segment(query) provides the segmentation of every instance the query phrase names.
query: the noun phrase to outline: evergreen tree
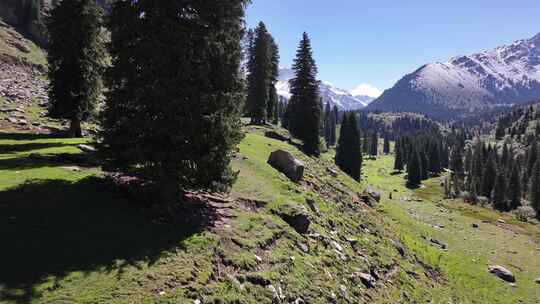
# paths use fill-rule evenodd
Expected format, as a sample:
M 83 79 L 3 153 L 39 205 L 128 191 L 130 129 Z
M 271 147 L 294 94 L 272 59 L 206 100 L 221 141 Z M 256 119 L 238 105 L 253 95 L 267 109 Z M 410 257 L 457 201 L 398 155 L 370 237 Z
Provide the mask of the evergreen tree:
M 495 183 L 495 179 L 497 174 L 497 169 L 496 171 L 494 160 L 492 155 L 490 155 L 484 167 L 483 173 L 482 176 L 483 177 L 482 184 L 482 195 L 487 197 L 489 198 L 493 189 Z
M 370 154 L 372 157 L 376 157 L 378 154 L 378 146 L 379 142 L 378 138 L 378 134 L 376 131 L 372 133 L 370 144 Z
M 268 108 L 270 107 L 270 95 L 276 91 L 271 90 L 272 78 L 272 60 L 270 36 L 264 23 L 260 22 L 254 33 L 253 43 L 250 56 L 248 82 L 247 107 L 252 124 L 262 124 L 266 122 Z M 276 94 L 273 98 L 278 95 Z
M 420 185 L 422 178 L 422 172 L 420 155 L 414 146 L 412 146 L 412 148 L 409 161 L 407 163 L 407 171 L 408 177 L 407 175 L 408 186 L 411 187 L 417 187 Z
M 359 131 L 357 125 L 356 116 L 353 112 L 349 114 L 344 114 L 341 128 L 339 141 L 336 153 L 336 163 L 341 169 L 355 180 L 359 181 L 361 176 L 362 155 Z
M 319 106 L 319 81 L 316 80 L 317 68 L 312 53 L 311 43 L 307 33 L 304 33 L 299 45 L 294 62 L 293 67 L 295 75 L 290 81 L 291 92 L 290 107 L 290 115 L 289 128 L 292 135 L 304 141 L 304 151 L 310 155 L 319 156 L 320 152 L 319 123 L 321 114 L 321 110 Z
M 514 165 L 512 169 L 511 168 L 511 173 L 508 186 L 509 208 L 509 209 L 513 210 L 521 206 L 521 195 L 522 197 L 521 188 L 521 184 L 519 170 L 517 165 Z
M 104 70 L 106 55 L 101 30 L 102 11 L 93 0 L 66 0 L 52 10 L 51 15 L 47 23 L 49 35 L 48 57 L 50 86 L 49 91 L 49 115 L 54 118 L 70 120 L 70 137 L 82 137 L 81 122 L 88 120 L 95 112 L 98 100 L 102 92 L 102 74 Z
M 404 169 L 403 156 L 399 138 L 396 142 L 394 150 L 395 150 L 395 158 L 394 169 L 398 171 L 402 171 Z
M 279 61 L 280 59 L 278 46 L 273 37 L 268 33 L 269 46 L 270 60 L 270 70 L 269 93 L 269 97 L 267 107 L 267 113 L 269 121 L 276 121 L 277 114 L 275 110 L 279 101 L 277 91 L 275 85 L 278 79 L 279 75 Z
M 505 177 L 503 172 L 502 171 L 497 174 L 495 181 L 494 187 L 491 195 L 492 199 L 493 207 L 498 210 L 501 211 L 507 211 L 508 209 L 508 205 L 506 199 L 506 182 Z
M 330 133 L 330 140 L 329 142 L 330 146 L 335 146 L 336 144 L 337 139 L 336 137 L 338 116 L 337 118 L 337 108 L 335 105 L 333 109 L 333 115 L 331 112 L 330 117 L 331 128 Z
M 537 161 L 534 166 L 532 172 L 530 188 L 530 197 L 531 205 L 534 209 L 536 212 L 537 217 L 540 221 L 540 161 Z
M 331 108 L 329 102 L 327 102 L 325 107 L 324 114 L 324 136 L 325 140 L 329 147 L 330 145 L 331 147 L 332 133 L 332 116 Z
M 244 11 L 247 1 L 237 0 L 214 2 L 189 0 L 185 1 L 169 1 L 139 0 L 139 1 L 114 1 L 110 22 L 112 67 L 109 72 L 106 106 L 104 115 L 101 151 L 109 162 L 107 169 L 136 175 L 155 186 L 160 203 L 177 202 L 183 189 L 197 189 L 226 190 L 236 178 L 229 165 L 234 148 L 241 140 L 240 117 L 244 93 L 243 82 L 239 72 L 242 53 L 240 41 L 243 35 Z
M 383 151 L 384 154 L 389 154 L 390 152 L 390 142 L 388 136 L 384 136 Z

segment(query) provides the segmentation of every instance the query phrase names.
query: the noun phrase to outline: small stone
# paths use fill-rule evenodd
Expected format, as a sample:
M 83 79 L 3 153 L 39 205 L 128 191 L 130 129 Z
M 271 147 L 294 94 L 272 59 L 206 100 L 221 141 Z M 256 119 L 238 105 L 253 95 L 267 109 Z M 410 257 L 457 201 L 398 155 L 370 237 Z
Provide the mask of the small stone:
M 505 223 L 507 222 L 502 219 L 498 219 L 497 222 L 501 224 L 507 224 Z
M 163 296 L 167 293 L 165 291 L 161 291 L 157 294 L 159 294 L 159 296 Z
M 473 223 L 472 226 L 474 228 L 479 228 L 479 225 L 475 223 Z
M 77 146 L 77 148 L 84 152 L 89 153 L 95 153 L 97 151 L 96 148 L 93 147 L 88 145 L 81 144 Z
M 432 238 L 430 240 L 431 244 L 432 243 L 439 246 L 443 250 L 447 248 L 447 244 L 439 240 Z
M 344 251 L 343 250 L 343 247 L 337 242 L 335 241 L 331 241 L 331 243 L 336 250 L 340 252 Z
M 198 299 L 197 299 L 193 301 L 193 304 L 201 304 L 201 301 Z
M 540 284 L 540 277 L 539 277 L 535 279 L 535 283 Z
M 376 281 L 374 277 L 370 274 L 360 272 L 356 274 L 361 280 L 361 281 L 365 287 L 370 288 L 371 288 L 375 287 Z
M 259 263 L 263 261 L 261 257 L 257 255 L 255 255 L 255 258 Z
M 514 276 L 511 271 L 510 271 L 504 267 L 499 265 L 492 265 L 488 267 L 488 271 L 493 274 L 502 279 L 508 282 L 514 283 L 516 281 Z

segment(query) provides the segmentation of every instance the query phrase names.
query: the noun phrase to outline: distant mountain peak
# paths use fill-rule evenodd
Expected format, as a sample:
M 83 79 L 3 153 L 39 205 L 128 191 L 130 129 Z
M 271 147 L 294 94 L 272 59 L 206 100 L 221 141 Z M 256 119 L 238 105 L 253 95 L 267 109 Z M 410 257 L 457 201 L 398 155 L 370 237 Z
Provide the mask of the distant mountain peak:
M 368 110 L 399 111 L 413 111 L 441 117 L 446 117 L 469 112 L 480 109 L 526 102 L 540 97 L 540 33 L 529 39 L 519 40 L 511 44 L 498 47 L 494 49 L 472 54 L 453 57 L 447 62 L 439 62 L 423 65 L 412 73 L 405 76 L 390 89 L 368 106 Z
M 340 111 L 345 111 L 356 110 L 361 109 L 368 105 L 374 98 L 367 96 L 354 96 L 349 92 L 343 89 L 338 88 L 328 81 L 320 81 L 320 92 L 323 99 L 323 103 L 325 104 L 329 102 L 331 106 L 336 105 Z M 294 77 L 294 72 L 292 69 L 285 67 L 280 67 L 280 71 L 276 88 L 279 95 L 289 99 L 291 98 L 289 80 Z

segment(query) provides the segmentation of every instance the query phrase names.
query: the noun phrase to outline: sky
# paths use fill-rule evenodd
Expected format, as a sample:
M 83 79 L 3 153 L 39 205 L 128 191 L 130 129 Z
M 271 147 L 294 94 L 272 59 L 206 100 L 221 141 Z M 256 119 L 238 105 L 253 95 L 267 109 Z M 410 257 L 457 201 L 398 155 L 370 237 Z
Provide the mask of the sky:
M 389 88 L 403 76 L 430 62 L 446 62 L 449 58 L 490 49 L 521 39 L 530 38 L 540 31 L 540 0 L 532 0 L 383 0 L 252 0 L 252 4 L 248 7 L 246 20 L 249 27 L 255 27 L 259 21 L 263 21 L 280 46 L 281 66 L 291 66 L 298 43 L 304 30 L 310 35 L 315 59 L 319 69 L 319 79 L 329 82 L 336 86 L 359 94 L 366 93 L 377 96 L 383 90 Z

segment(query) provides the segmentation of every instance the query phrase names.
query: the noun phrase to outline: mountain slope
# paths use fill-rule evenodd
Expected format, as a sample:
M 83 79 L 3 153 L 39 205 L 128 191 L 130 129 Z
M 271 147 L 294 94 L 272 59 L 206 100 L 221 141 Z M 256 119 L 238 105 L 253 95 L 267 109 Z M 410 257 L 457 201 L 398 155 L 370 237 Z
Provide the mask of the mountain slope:
M 367 106 L 374 98 L 367 96 L 354 96 L 350 93 L 342 89 L 337 88 L 330 83 L 324 81 L 320 83 L 320 92 L 323 99 L 323 103 L 325 104 L 329 102 L 331 106 L 336 105 L 340 111 L 358 110 Z M 280 68 L 280 73 L 276 87 L 279 95 L 289 99 L 291 96 L 290 91 L 289 80 L 294 77 L 294 73 L 291 69 L 285 68 Z
M 368 110 L 399 111 L 410 111 L 419 112 L 441 118 L 463 114 L 477 110 L 521 103 L 540 97 L 540 33 L 530 39 L 516 41 L 512 44 L 472 55 L 456 57 L 445 63 L 434 63 L 425 65 L 398 81 L 394 87 L 384 92 L 382 96 L 368 106 Z

